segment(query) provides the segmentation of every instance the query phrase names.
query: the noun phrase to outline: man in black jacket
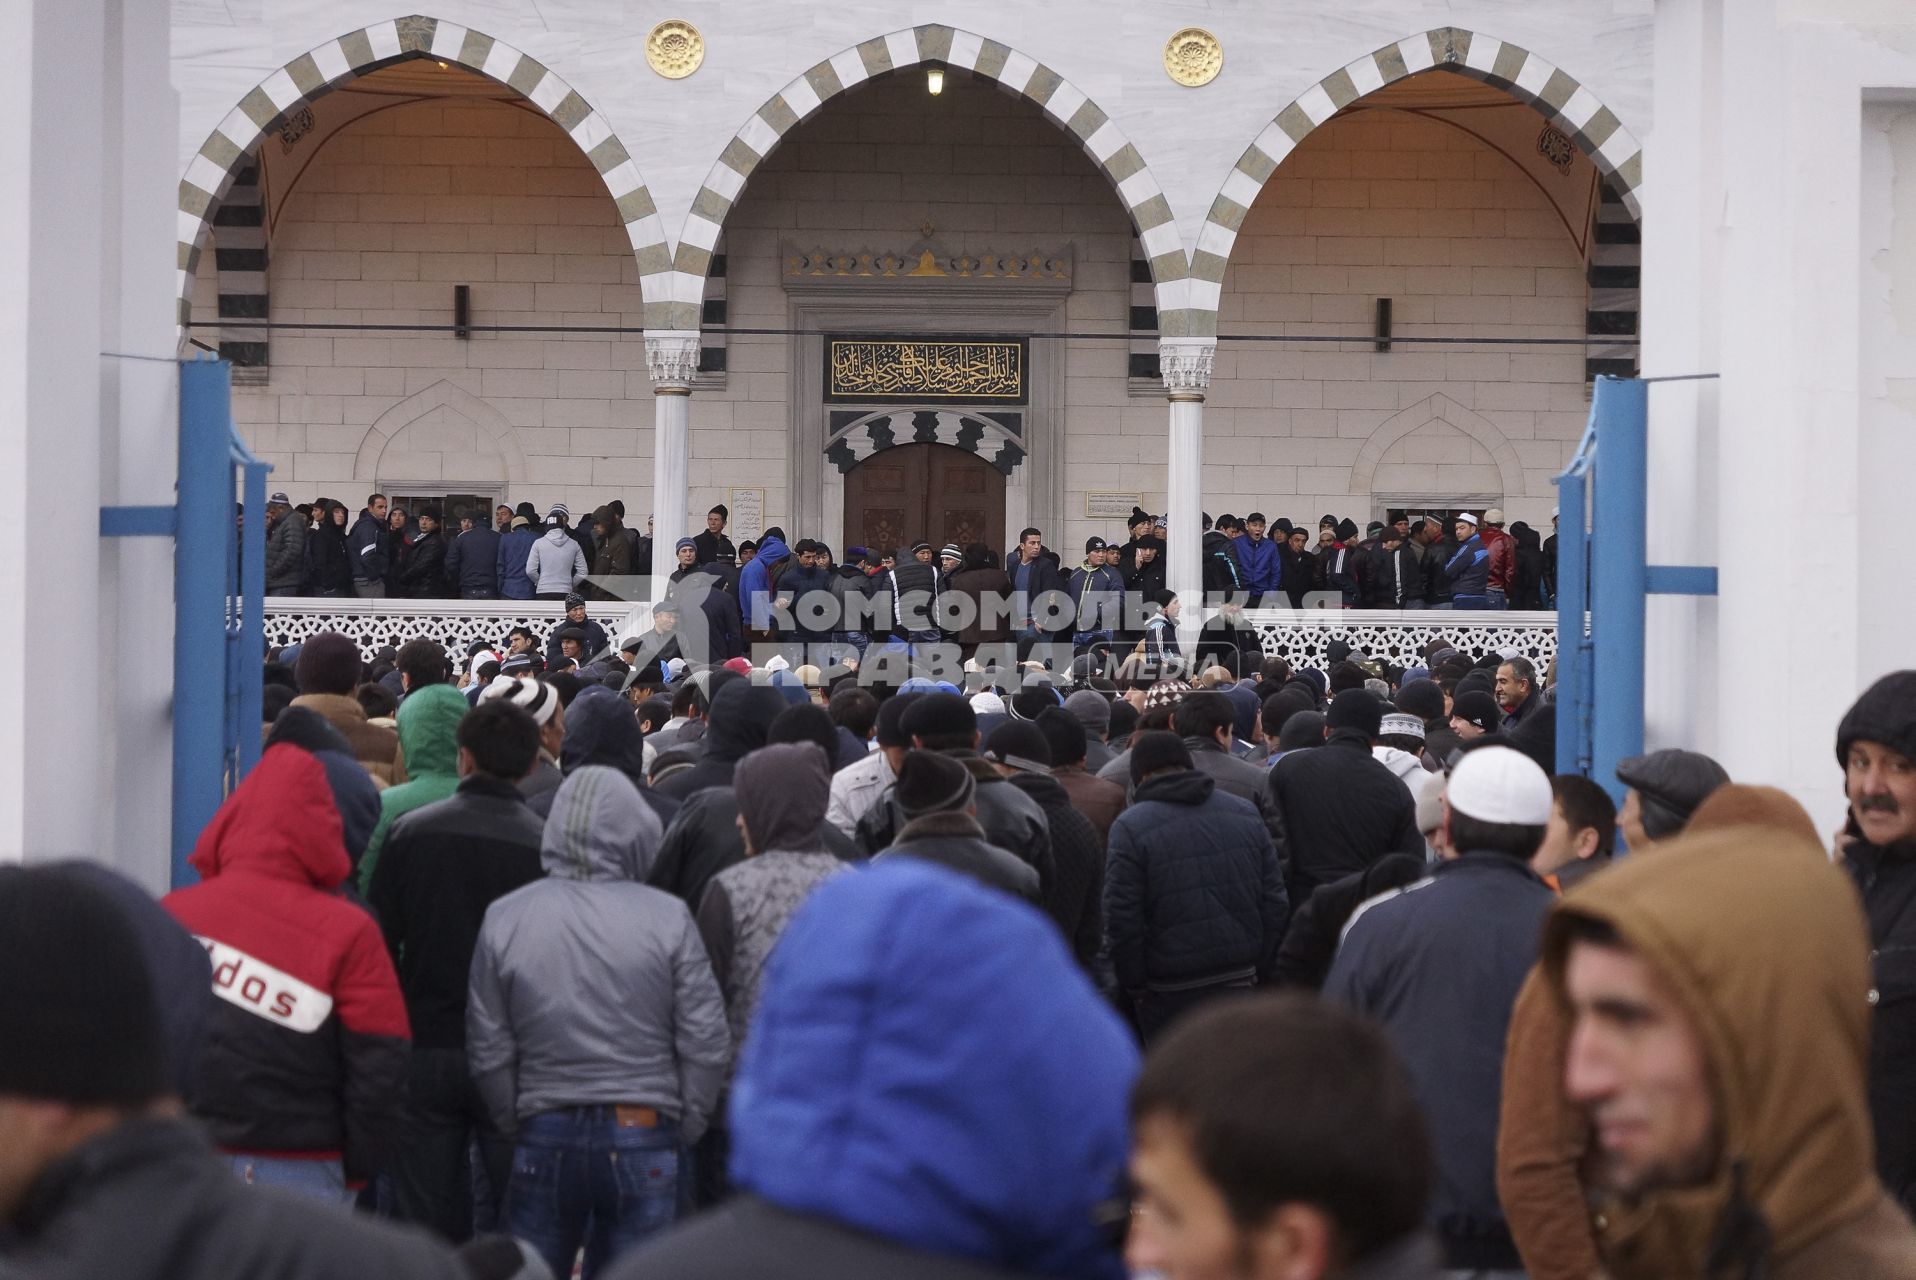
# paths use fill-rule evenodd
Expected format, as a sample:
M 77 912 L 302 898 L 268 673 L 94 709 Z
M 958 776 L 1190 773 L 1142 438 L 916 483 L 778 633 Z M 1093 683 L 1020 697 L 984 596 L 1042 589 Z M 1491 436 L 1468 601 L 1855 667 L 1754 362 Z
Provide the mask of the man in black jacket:
M 1293 907 L 1301 907 L 1317 887 L 1357 872 L 1391 851 L 1423 855 L 1424 843 L 1415 821 L 1415 799 L 1401 780 L 1373 756 L 1371 749 L 1381 729 L 1383 704 L 1365 689 L 1347 689 L 1332 700 L 1322 748 L 1288 754 L 1270 769 L 1269 788 L 1279 832 L 1279 850 Z
M 1173 733 L 1149 732 L 1141 735 L 1129 758 L 1135 801 L 1112 825 L 1104 896 L 1106 945 L 1119 987 L 1130 1000 L 1146 1043 L 1164 1031 L 1178 1015 L 1205 1000 L 1251 987 L 1271 974 L 1290 911 L 1276 852 L 1254 805 L 1220 791 L 1212 777 L 1195 769 L 1190 751 Z
M 497 569 L 500 535 L 485 523 L 482 514 L 462 517 L 461 523 L 468 526 L 454 538 L 445 553 L 444 576 L 448 585 L 462 599 L 487 600 L 499 598 L 499 582 Z
M 1101 900 L 1105 856 L 1103 839 L 1087 817 L 1078 811 L 1065 787 L 1052 776 L 1053 755 L 1046 732 L 1030 720 L 1011 720 L 994 729 L 985 742 L 984 758 L 992 763 L 1009 784 L 1038 802 L 1048 823 L 1056 872 L 1044 907 L 1059 923 L 1081 966 L 1093 973 L 1101 941 Z
M 1838 840 L 1838 852 L 1861 892 L 1870 932 L 1875 988 L 1870 994 L 1873 1017 L 1868 1096 L 1875 1130 L 1877 1169 L 1888 1191 L 1908 1210 L 1916 1206 L 1916 671 L 1899 671 L 1879 679 L 1852 705 L 1839 726 L 1836 745 L 1850 808 L 1849 822 Z
M 1038 802 L 1005 781 L 993 766 L 977 754 L 979 739 L 976 714 L 966 700 L 950 693 L 926 693 L 906 713 L 900 725 L 918 751 L 933 751 L 959 760 L 971 773 L 976 786 L 975 804 L 978 822 L 990 842 L 1016 855 L 1038 873 L 1044 901 L 1048 902 L 1056 872 L 1048 822 Z M 855 840 L 861 850 L 871 855 L 891 846 L 909 819 L 894 791 L 871 805 L 856 826 Z
M 441 513 L 438 507 L 429 505 L 421 509 L 418 516 L 420 535 L 401 552 L 398 559 L 397 578 L 402 594 L 408 598 L 442 598 L 448 593 L 444 575 L 446 544 L 440 528 Z
M 139 926 L 99 880 L 64 868 L 0 869 L 0 932 L 11 948 L 0 991 L 0 1146 L 0 1274 L 46 1280 L 237 1280 L 260 1275 L 302 1280 L 365 1280 L 378 1275 L 448 1280 L 470 1275 L 446 1249 L 423 1236 L 323 1207 L 286 1190 L 244 1185 L 180 1111 L 169 1081 L 161 1005 L 186 994 L 148 966 Z M 195 948 L 190 936 L 175 926 L 176 945 Z M 168 924 L 155 908 L 147 926 Z M 206 983 L 204 957 L 196 981 Z
M 475 1212 L 466 1157 L 469 1140 L 477 1136 L 485 1158 L 492 1202 L 477 1213 L 481 1227 L 491 1226 L 508 1171 L 512 1149 L 495 1127 L 468 1075 L 465 1050 L 468 984 L 472 958 L 486 910 L 498 898 L 541 877 L 542 822 L 528 807 L 517 785 L 537 762 L 540 728 L 526 711 L 504 698 L 480 704 L 460 720 L 457 732 L 461 781 L 453 797 L 408 812 L 390 827 L 368 893 L 397 966 L 414 1040 L 405 1131 L 391 1164 L 397 1217 L 431 1226 L 444 1238 L 461 1243 L 474 1232 Z
M 382 598 L 386 596 L 385 580 L 391 567 L 386 554 L 387 538 L 386 524 L 388 505 L 385 495 L 376 493 L 369 495 L 366 505 L 359 514 L 348 536 L 348 550 L 355 595 L 359 598 Z
M 1019 543 L 1007 560 L 1005 570 L 1013 585 L 1013 609 L 1011 624 L 1020 662 L 1027 659 L 1034 644 L 1048 644 L 1068 636 L 1074 625 L 1073 611 L 1069 599 L 1066 580 L 1055 557 L 1044 552 L 1042 533 L 1034 527 L 1021 531 Z

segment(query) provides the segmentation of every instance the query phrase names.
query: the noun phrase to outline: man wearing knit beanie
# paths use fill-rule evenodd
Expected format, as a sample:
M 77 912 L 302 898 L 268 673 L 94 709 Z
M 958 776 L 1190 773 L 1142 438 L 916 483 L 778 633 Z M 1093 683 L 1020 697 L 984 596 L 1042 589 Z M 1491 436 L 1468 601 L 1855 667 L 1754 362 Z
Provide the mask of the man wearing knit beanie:
M 353 694 L 361 676 L 361 658 L 357 643 L 341 633 L 327 630 L 303 644 L 294 671 L 300 692 L 291 705 L 308 707 L 326 719 L 345 738 L 357 760 L 381 788 L 407 780 L 396 731 L 369 723 L 365 712 Z
M 1293 904 L 1300 907 L 1317 887 L 1346 877 L 1394 851 L 1422 856 L 1426 847 L 1415 821 L 1415 800 L 1406 785 L 1373 755 L 1384 713 L 1384 703 L 1362 688 L 1340 691 L 1329 707 L 1325 740 L 1320 747 L 1289 753 L 1270 768 L 1269 787 L 1286 848 L 1280 851 Z
M 1111 718 L 1111 702 L 1105 695 L 1094 689 L 1085 688 L 1074 691 L 1065 699 L 1064 709 L 1076 718 L 1085 731 L 1086 739 L 1085 767 L 1094 775 L 1111 761 L 1114 754 L 1107 745 Z
M 1090 822 L 1097 835 L 1101 853 L 1107 848 L 1110 827 L 1128 802 L 1123 784 L 1099 777 L 1089 766 L 1088 734 L 1083 724 L 1068 707 L 1045 711 L 1035 723 L 1046 738 L 1052 761 L 1051 775 L 1065 791 L 1075 809 Z
M 8 962 L 0 974 L 0 1275 L 28 1277 L 111 1277 L 122 1280 L 281 1274 L 292 1257 L 312 1280 L 357 1280 L 392 1274 L 446 1280 L 467 1274 L 441 1246 L 427 1239 L 237 1180 L 171 1098 L 160 1012 L 135 926 L 100 883 L 62 867 L 0 868 L 0 936 L 8 941 Z
M 1859 697 L 1840 722 L 1835 751 L 1844 776 L 1850 818 L 1837 839 L 1837 853 L 1861 892 L 1869 928 L 1873 975 L 1869 1100 L 1875 1131 L 1877 1167 L 1890 1192 L 1909 1210 L 1916 1207 L 1916 1057 L 1907 1047 L 1916 1043 L 1916 989 L 1908 976 L 1908 959 L 1916 950 L 1916 671 L 1898 671 L 1882 677 Z
M 1012 853 L 989 842 L 977 818 L 977 782 L 965 761 L 933 750 L 919 749 L 907 753 L 900 767 L 892 798 L 905 820 L 891 844 L 874 855 L 875 859 L 903 856 L 920 858 L 959 871 L 982 883 L 1038 905 L 1042 895 L 1038 873 Z M 928 701 L 941 695 L 927 695 Z
M 1247 989 L 1270 974 L 1290 914 L 1282 875 L 1269 833 L 1254 804 L 1219 791 L 1212 776 L 1194 767 L 1191 751 L 1175 733 L 1153 730 L 1139 735 L 1128 760 L 1135 789 L 1133 803 L 1112 825 L 1104 895 L 1106 945 L 1118 984 L 1149 1043 L 1187 1010 L 1210 999 Z
M 1080 965 L 1093 977 L 1101 939 L 1100 898 L 1105 856 L 1105 840 L 1086 815 L 1078 811 L 1068 790 L 1052 775 L 1053 755 L 1046 730 L 1039 722 L 1012 720 L 995 729 L 985 743 L 984 758 L 993 763 L 1009 785 L 1038 803 L 1048 824 L 1054 860 L 1055 881 L 1050 890 L 1059 924 Z M 1065 720 L 1071 729 L 1078 726 L 1061 707 L 1052 706 L 1038 716 Z
M 1012 786 L 978 753 L 979 733 L 976 713 L 964 697 L 943 691 L 926 693 L 906 712 L 900 725 L 918 751 L 936 753 L 958 763 L 971 775 L 976 794 L 969 799 L 986 842 L 1012 854 L 1038 874 L 1044 909 L 1062 924 L 1065 916 L 1064 906 L 1052 893 L 1056 873 L 1048 825 L 1043 810 L 1028 796 Z M 873 856 L 903 838 L 903 828 L 917 816 L 907 809 L 903 773 L 892 794 L 870 808 L 858 823 L 855 838 L 860 848 Z

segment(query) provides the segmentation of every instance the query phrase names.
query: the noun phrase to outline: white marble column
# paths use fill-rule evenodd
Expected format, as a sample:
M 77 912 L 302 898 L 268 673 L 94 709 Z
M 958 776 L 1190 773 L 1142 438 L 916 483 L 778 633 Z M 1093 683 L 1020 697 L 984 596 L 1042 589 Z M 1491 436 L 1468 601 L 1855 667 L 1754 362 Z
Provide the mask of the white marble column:
M 699 359 L 700 345 L 697 331 L 648 331 L 645 340 L 648 368 L 654 384 L 655 410 L 653 514 L 655 531 L 651 569 L 653 602 L 661 598 L 676 565 L 675 542 L 691 531 L 688 524 L 689 398 Z
M 1203 401 L 1210 384 L 1216 347 L 1214 338 L 1185 338 L 1160 341 L 1161 371 L 1169 404 L 1167 483 L 1167 586 L 1179 596 L 1183 606 L 1180 629 L 1188 649 L 1203 619 L 1200 559 L 1202 534 Z

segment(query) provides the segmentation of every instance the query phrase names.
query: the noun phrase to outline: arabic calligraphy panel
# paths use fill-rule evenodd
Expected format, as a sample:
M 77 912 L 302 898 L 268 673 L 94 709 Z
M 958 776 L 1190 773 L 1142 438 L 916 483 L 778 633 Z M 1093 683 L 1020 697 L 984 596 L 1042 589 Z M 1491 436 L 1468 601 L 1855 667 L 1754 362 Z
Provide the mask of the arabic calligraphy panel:
M 1026 403 L 1029 342 L 1021 338 L 934 337 L 861 338 L 828 336 L 825 345 L 826 401 L 832 403 L 909 399 L 926 404 Z

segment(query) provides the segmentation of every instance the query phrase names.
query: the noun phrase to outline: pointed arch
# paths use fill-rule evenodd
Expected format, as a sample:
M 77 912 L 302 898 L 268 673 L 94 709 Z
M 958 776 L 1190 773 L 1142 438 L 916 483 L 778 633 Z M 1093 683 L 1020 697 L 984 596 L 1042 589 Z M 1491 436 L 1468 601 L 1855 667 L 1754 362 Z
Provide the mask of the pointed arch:
M 391 64 L 415 58 L 430 58 L 452 63 L 515 90 L 562 128 L 594 165 L 619 211 L 643 277 L 670 261 L 660 218 L 632 157 L 606 119 L 567 82 L 531 56 L 485 33 L 434 17 L 413 15 L 377 23 L 332 39 L 302 55 L 264 79 L 217 126 L 187 166 L 179 187 L 177 270 L 179 322 L 183 329 L 189 322 L 192 280 L 210 219 L 262 137 L 281 125 L 289 114 L 341 84 Z
M 900 408 L 876 411 L 834 433 L 824 449 L 824 457 L 842 474 L 879 452 L 902 445 L 921 443 L 940 443 L 979 455 L 1005 476 L 1010 476 L 1027 456 L 1020 436 L 1002 422 L 984 416 L 960 411 Z
M 444 378 L 389 407 L 367 430 L 355 457 L 353 478 L 369 483 L 379 480 L 380 463 L 390 442 L 406 429 L 435 411 L 443 408 L 472 424 L 482 438 L 489 440 L 503 463 L 508 484 L 517 485 L 526 482 L 527 464 L 525 452 L 513 426 L 495 407 Z
M 1188 333 L 1187 258 L 1165 194 L 1136 147 L 1098 105 L 1056 71 L 998 41 L 949 26 L 926 24 L 867 40 L 813 66 L 765 103 L 727 144 L 696 197 L 678 237 L 676 253 L 648 293 L 662 302 L 646 302 L 646 326 L 685 331 L 697 329 L 705 279 L 719 232 L 754 169 L 774 150 L 783 137 L 830 100 L 873 77 L 919 65 L 934 65 L 968 71 L 1038 105 L 1050 119 L 1075 138 L 1109 180 L 1128 211 L 1150 261 L 1162 336 L 1183 336 Z
M 1493 423 L 1441 393 L 1434 393 L 1379 424 L 1364 444 L 1352 466 L 1349 493 L 1366 495 L 1371 493 L 1377 468 L 1390 447 L 1432 422 L 1443 422 L 1465 435 L 1489 452 L 1497 468 L 1506 500 L 1527 494 L 1523 464 L 1507 436 Z
M 1222 282 L 1235 239 L 1255 199 L 1281 163 L 1311 132 L 1359 98 L 1419 72 L 1442 69 L 1467 75 L 1501 89 L 1568 132 L 1598 167 L 1633 218 L 1641 218 L 1642 146 L 1617 115 L 1581 83 L 1545 59 L 1514 44 L 1460 28 L 1445 26 L 1386 45 L 1331 73 L 1281 110 L 1240 157 L 1209 210 L 1191 259 L 1188 303 L 1204 334 L 1214 334 Z

